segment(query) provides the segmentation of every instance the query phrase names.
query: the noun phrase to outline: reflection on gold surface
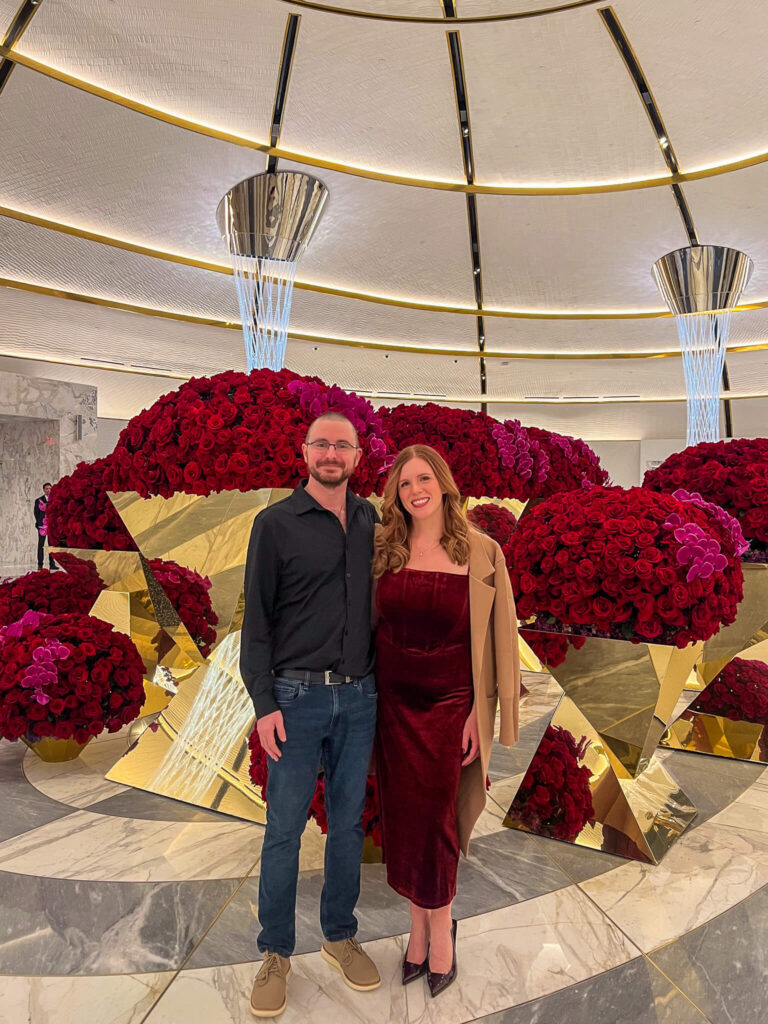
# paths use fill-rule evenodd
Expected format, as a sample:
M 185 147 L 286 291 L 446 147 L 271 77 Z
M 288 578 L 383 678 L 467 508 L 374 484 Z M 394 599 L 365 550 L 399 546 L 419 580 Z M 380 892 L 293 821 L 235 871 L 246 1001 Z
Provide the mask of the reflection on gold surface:
M 722 629 L 705 643 L 701 661 L 697 666 L 697 673 L 704 684 L 709 684 L 720 671 L 735 657 L 750 647 L 768 639 L 768 564 L 742 563 L 744 575 L 744 597 L 738 608 L 736 619 L 731 625 Z
M 731 720 L 726 717 L 707 714 L 700 712 L 685 711 L 673 724 L 665 735 L 663 745 L 670 748 L 768 764 L 768 727 L 755 723 Z
M 744 573 L 744 597 L 738 608 L 735 622 L 722 629 L 704 644 L 701 658 L 695 669 L 697 682 L 689 681 L 686 688 L 700 691 L 706 688 L 735 657 L 740 656 L 768 640 L 768 564 L 741 563 Z M 727 718 L 685 710 L 664 735 L 660 746 L 677 749 L 768 763 L 762 726 L 747 722 L 735 722 Z
M 595 817 L 594 824 L 587 823 L 575 839 L 574 844 L 628 858 L 656 864 L 697 815 L 696 808 L 656 757 L 651 757 L 644 771 L 636 777 L 631 777 L 600 734 L 568 697 L 563 695 L 550 724 L 569 730 L 578 740 L 584 735 L 590 741 L 583 761 L 593 774 L 590 784 Z M 520 828 L 513 815 L 514 800 L 504 820 L 505 827 Z M 539 834 L 548 835 L 543 829 Z
M 563 664 L 550 669 L 552 675 L 600 736 L 626 777 L 637 777 L 644 771 L 671 719 L 689 673 L 701 651 L 701 644 L 679 649 L 666 645 L 587 637 L 582 648 L 569 647 Z
M 110 780 L 259 823 L 265 822 L 265 805 L 250 781 L 248 741 L 254 717 L 252 705 L 237 671 L 240 635 L 231 633 L 211 656 L 208 662 L 182 684 L 177 695 L 105 776 Z
M 110 551 L 60 548 L 53 547 L 51 552 L 61 551 L 93 564 L 105 586 L 89 613 L 111 624 L 114 628 L 131 636 L 144 663 L 147 694 L 152 695 L 153 680 L 159 666 L 167 669 L 177 683 L 204 662 L 202 655 L 157 582 L 147 563 L 139 552 Z M 150 700 L 151 705 L 161 698 L 162 688 Z M 143 713 L 148 713 L 146 704 Z
M 167 499 L 160 497 L 145 499 L 129 492 L 109 495 L 145 560 L 160 558 L 177 563 L 211 580 L 209 596 L 219 619 L 216 643 L 209 658 L 180 683 L 177 695 L 108 773 L 108 779 L 257 822 L 264 822 L 264 804 L 250 782 L 248 740 L 254 717 L 252 705 L 239 674 L 238 666 L 243 607 L 244 570 L 252 522 L 259 511 L 291 494 L 289 490 L 263 489 L 245 493 L 239 491 L 221 492 L 206 496 L 177 494 Z M 169 629 L 160 585 L 152 578 L 161 593 L 152 595 L 159 619 Z
M 25 737 L 21 737 L 23 742 L 42 760 L 49 763 L 59 763 L 76 759 L 90 740 L 85 743 L 79 743 L 73 739 L 59 739 L 52 737 L 47 737 L 34 741 L 27 740 Z
M 690 671 L 701 651 L 701 643 L 681 650 L 670 646 L 587 637 L 582 648 L 569 647 L 564 662 L 550 671 L 565 692 L 550 724 L 569 730 L 577 741 L 583 736 L 590 740 L 583 761 L 592 773 L 590 787 L 595 813 L 595 825 L 587 824 L 573 842 L 633 859 L 657 863 L 697 814 L 695 807 L 653 754 L 671 718 Z M 503 824 L 518 829 L 513 802 Z

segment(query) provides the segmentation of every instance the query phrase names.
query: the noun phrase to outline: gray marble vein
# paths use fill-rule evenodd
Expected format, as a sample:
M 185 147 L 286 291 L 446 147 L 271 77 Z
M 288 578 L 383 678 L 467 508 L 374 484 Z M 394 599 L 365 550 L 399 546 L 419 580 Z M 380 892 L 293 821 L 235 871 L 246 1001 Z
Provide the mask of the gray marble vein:
M 174 883 L 121 883 L 44 878 L 0 873 L 0 974 L 106 975 L 174 970 L 178 969 L 237 886 L 233 879 Z
M 476 1024 L 592 1024 L 599 1022 L 606 1024 L 704 1024 L 706 1018 L 657 970 L 643 958 L 638 958 L 612 970 L 552 994 L 479 1019 Z
M 716 1024 L 757 1024 L 765 1019 L 765 994 L 768 989 L 768 888 L 764 888 L 748 899 L 674 942 L 650 953 L 650 959 Z

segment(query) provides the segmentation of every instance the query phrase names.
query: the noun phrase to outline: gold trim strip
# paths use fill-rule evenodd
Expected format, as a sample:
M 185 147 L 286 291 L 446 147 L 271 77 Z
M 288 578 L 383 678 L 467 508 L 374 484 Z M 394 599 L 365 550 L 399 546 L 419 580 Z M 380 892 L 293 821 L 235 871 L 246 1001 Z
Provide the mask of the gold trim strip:
M 613 7 L 609 5 L 599 9 L 598 13 L 634 86 L 662 155 L 673 177 L 679 173 L 679 164 L 674 146 L 659 106 L 653 93 L 649 80 L 622 24 Z M 675 202 L 690 244 L 699 245 L 698 235 L 688 201 L 679 182 L 672 181 L 673 198 Z M 640 76 L 648 97 L 647 102 L 636 75 Z M 658 128 L 662 133 L 660 137 L 653 116 L 658 119 Z M 622 49 L 621 44 L 626 47 L 626 54 Z
M 436 16 L 397 15 L 343 8 L 310 0 L 280 0 L 284 3 L 316 11 L 361 19 L 406 23 L 436 24 L 444 20 Z M 518 12 L 518 13 L 460 17 L 458 14 L 450 20 L 452 24 L 465 24 L 513 21 L 540 17 L 597 4 L 602 0 L 572 0 L 541 9 Z
M 407 395 L 402 393 L 356 390 L 356 393 L 371 400 L 405 401 L 409 399 L 432 400 L 444 403 L 479 404 L 483 402 L 491 404 L 546 405 L 613 405 L 675 403 L 686 404 L 686 395 L 660 396 L 652 395 L 633 398 L 525 398 L 517 396 L 472 395 L 450 396 Z M 69 366 L 87 369 L 183 381 L 191 379 L 190 375 L 170 372 L 166 373 L 129 367 L 99 365 L 63 357 L 55 357 L 44 354 L 30 355 L 9 351 L 0 350 L 0 357 L 30 362 L 44 362 L 53 365 Z M 768 391 L 739 393 L 723 392 L 720 399 L 757 399 L 768 398 Z M 121 417 L 101 417 L 109 419 L 118 419 Z
M 768 151 L 719 165 L 673 175 L 669 174 L 628 181 L 596 184 L 540 186 L 467 184 L 466 182 L 410 177 L 337 162 L 290 151 L 190 120 L 139 102 L 0 46 L 0 56 L 54 80 L 130 110 L 185 130 L 296 163 L 381 182 L 453 192 L 493 195 L 544 196 L 600 194 L 669 186 L 726 174 L 768 162 Z
M 333 337 L 289 330 L 289 339 L 316 345 L 327 345 L 385 351 L 469 358 L 490 358 L 511 360 L 588 360 L 680 358 L 680 350 L 662 350 L 631 352 L 540 352 L 505 350 L 485 350 L 481 352 L 467 349 L 411 345 L 404 345 L 393 342 Z M 184 322 L 240 331 L 241 323 L 148 307 L 56 288 L 32 282 L 0 277 L 0 286 L 139 314 Z M 768 341 L 728 347 L 727 354 L 768 350 Z M 746 308 L 766 308 L 768 301 L 758 306 L 754 305 Z

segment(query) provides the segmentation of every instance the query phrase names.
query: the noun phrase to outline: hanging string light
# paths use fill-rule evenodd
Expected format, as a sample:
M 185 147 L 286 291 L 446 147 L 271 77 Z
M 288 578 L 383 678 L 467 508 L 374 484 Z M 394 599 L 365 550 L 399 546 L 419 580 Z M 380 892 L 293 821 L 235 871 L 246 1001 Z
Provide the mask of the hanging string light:
M 745 253 L 727 247 L 706 245 L 681 248 L 663 256 L 653 266 L 653 277 L 676 320 L 681 345 L 687 400 L 687 442 L 689 446 L 704 441 L 716 441 L 720 439 L 719 403 L 725 357 L 732 313 L 752 273 L 753 263 Z

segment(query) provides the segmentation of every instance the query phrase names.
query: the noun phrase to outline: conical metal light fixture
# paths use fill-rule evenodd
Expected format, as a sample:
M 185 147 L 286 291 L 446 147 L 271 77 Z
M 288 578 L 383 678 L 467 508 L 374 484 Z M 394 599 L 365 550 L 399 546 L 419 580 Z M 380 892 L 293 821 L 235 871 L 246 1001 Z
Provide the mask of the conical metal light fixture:
M 288 325 L 296 265 L 312 237 L 327 202 L 328 190 L 320 180 L 304 173 L 292 171 L 267 172 L 244 179 L 227 192 L 217 207 L 217 223 L 228 248 L 232 261 L 245 341 L 248 369 L 266 367 L 277 371 L 284 365 Z

